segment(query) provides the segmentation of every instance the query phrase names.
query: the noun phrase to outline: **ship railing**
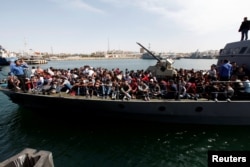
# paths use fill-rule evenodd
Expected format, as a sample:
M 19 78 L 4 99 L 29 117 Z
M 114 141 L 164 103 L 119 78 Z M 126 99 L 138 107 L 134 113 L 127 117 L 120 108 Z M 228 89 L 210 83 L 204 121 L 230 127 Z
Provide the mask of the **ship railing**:
M 223 94 L 224 94 L 225 98 L 227 95 L 227 101 L 231 101 L 229 100 L 233 97 L 235 97 L 239 99 L 249 99 L 250 97 L 250 92 L 245 91 L 245 87 L 244 86 L 240 88 L 233 88 L 233 91 L 232 89 L 221 91 L 214 91 L 210 93 L 213 94 L 216 102 L 217 100 L 218 95 Z M 220 84 L 219 86 L 228 86 L 226 85 L 233 83 L 231 84 L 240 83 L 249 83 L 250 81 L 211 81 L 211 83 Z
M 237 83 L 246 82 L 250 82 L 250 81 L 211 81 L 211 83 Z

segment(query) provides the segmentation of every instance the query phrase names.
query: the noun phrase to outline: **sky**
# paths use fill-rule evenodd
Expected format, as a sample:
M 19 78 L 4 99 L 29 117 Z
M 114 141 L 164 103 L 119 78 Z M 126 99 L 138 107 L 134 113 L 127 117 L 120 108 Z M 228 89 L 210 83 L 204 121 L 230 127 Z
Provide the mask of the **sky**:
M 218 50 L 224 47 L 226 43 L 240 40 L 241 35 L 238 31 L 240 25 L 244 17 L 250 18 L 250 0 L 0 0 L 1 4 L 0 16 L 1 20 L 0 27 L 0 43 L 6 50 L 18 52 L 31 49 L 38 52 L 61 53 L 84 53 L 88 54 L 98 51 L 116 50 L 133 51 L 139 51 L 140 47 L 135 42 L 139 42 L 146 47 L 153 51 L 160 52 L 190 52 L 210 50 Z

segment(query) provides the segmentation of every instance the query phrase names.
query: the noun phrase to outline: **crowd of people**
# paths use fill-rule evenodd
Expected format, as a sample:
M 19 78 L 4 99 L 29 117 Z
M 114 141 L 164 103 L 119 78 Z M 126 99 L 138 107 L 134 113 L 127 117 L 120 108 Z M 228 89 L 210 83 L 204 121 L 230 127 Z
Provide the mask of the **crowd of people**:
M 177 75 L 171 77 L 159 78 L 154 77 L 151 72 L 143 70 L 130 70 L 121 71 L 118 67 L 110 70 L 101 67 L 95 68 L 88 65 L 79 68 L 69 69 L 56 69 L 52 67 L 44 69 L 38 66 L 34 66 L 30 69 L 26 63 L 22 60 L 18 60 L 10 64 L 10 72 L 8 78 L 8 88 L 19 91 L 28 92 L 47 94 L 51 94 L 63 92 L 73 96 L 84 96 L 91 99 L 94 96 L 106 99 L 119 99 L 123 100 L 138 99 L 142 99 L 149 102 L 152 98 L 171 99 L 189 98 L 192 99 L 205 98 L 217 100 L 219 98 L 224 98 L 229 100 L 233 97 L 239 97 L 243 94 L 250 93 L 250 84 L 249 80 L 250 72 L 244 65 L 239 65 L 235 62 L 230 62 L 226 59 L 218 68 L 217 65 L 211 65 L 211 69 L 205 71 L 201 70 L 196 71 L 193 69 L 189 70 L 183 69 L 177 69 Z

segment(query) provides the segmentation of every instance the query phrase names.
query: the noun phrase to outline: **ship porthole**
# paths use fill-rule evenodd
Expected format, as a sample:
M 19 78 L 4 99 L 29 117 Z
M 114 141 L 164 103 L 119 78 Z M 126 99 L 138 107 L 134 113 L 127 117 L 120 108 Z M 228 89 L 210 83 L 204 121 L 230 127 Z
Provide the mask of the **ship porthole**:
M 166 109 L 166 107 L 162 106 L 161 106 L 157 109 L 160 111 L 165 111 Z
M 126 107 L 122 104 L 118 104 L 119 108 L 124 109 Z
M 198 112 L 202 112 L 203 111 L 203 107 L 199 106 L 200 107 L 196 107 L 195 111 Z

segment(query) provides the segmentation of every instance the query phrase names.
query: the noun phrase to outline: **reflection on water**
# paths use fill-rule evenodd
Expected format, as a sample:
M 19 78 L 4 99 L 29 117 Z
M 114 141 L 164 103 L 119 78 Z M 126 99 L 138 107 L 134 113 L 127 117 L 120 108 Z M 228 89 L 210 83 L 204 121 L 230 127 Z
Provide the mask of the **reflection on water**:
M 79 121 L 71 123 L 71 120 L 50 118 L 50 115 L 44 116 L 40 116 L 32 111 L 29 111 L 19 108 L 14 112 L 6 116 L 5 120 L 0 123 L 5 127 L 1 129 L 1 133 L 7 129 L 8 133 L 5 134 L 4 140 L 0 141 L 3 148 L 0 155 L 5 155 L 3 159 L 27 147 L 34 148 L 40 150 L 48 150 L 52 151 L 56 166 L 84 166 L 182 166 L 206 166 L 207 150 L 245 150 L 250 148 L 249 140 L 250 138 L 248 127 L 241 126 L 237 127 L 229 126 L 207 126 L 191 125 L 187 126 L 181 125 L 133 122 L 124 120 L 119 122 L 115 121 L 108 122 L 105 120 L 82 122 Z

